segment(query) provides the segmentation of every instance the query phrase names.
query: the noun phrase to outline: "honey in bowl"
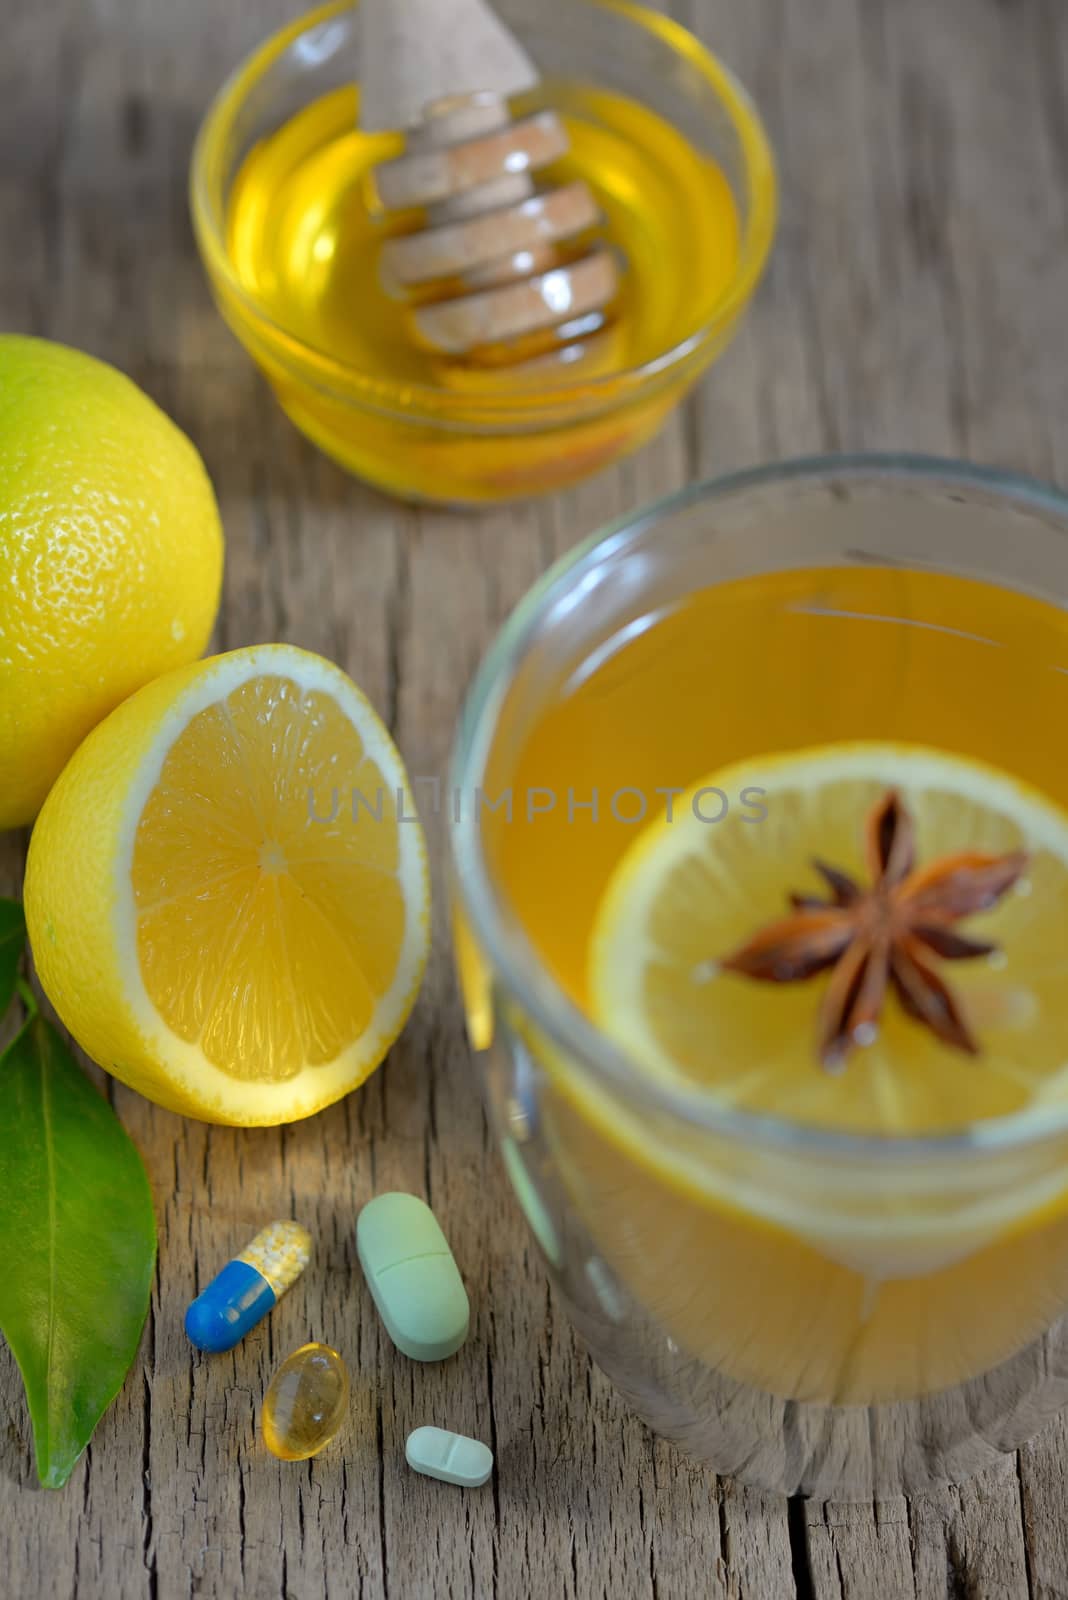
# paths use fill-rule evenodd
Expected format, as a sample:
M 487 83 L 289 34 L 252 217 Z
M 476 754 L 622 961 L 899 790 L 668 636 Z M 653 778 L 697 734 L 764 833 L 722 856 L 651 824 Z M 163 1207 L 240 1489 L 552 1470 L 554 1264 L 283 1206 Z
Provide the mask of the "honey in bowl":
M 571 145 L 567 154 L 538 175 L 539 190 L 580 180 L 590 187 L 601 215 L 591 242 L 610 245 L 619 266 L 619 292 L 591 327 L 564 328 L 563 337 L 453 356 L 435 351 L 414 335 L 410 304 L 382 287 L 380 261 L 382 241 L 412 226 L 406 217 L 387 216 L 377 194 L 373 170 L 402 149 L 401 135 L 361 130 L 357 87 L 339 88 L 314 101 L 252 147 L 235 175 L 225 221 L 225 247 L 243 298 L 223 298 L 223 308 L 243 337 L 254 328 L 247 303 L 270 322 L 271 334 L 254 333 L 256 349 L 293 419 L 342 463 L 408 497 L 467 500 L 505 498 L 575 480 L 647 438 L 694 379 L 691 365 L 670 376 L 642 403 L 620 410 L 612 386 L 700 334 L 729 291 L 739 265 L 741 224 L 733 188 L 719 165 L 665 119 L 629 97 L 579 83 L 547 83 L 515 103 L 517 116 L 545 106 L 561 116 Z M 289 339 L 394 395 L 399 385 L 412 399 L 408 416 L 346 407 L 295 384 L 286 345 Z M 526 402 L 536 422 L 542 398 L 565 389 L 580 397 L 588 382 L 588 419 L 564 428 L 526 423 L 501 432 L 500 408 Z M 412 424 L 430 394 L 433 409 L 456 404 L 475 424 L 461 438 Z M 598 384 L 605 402 L 592 398 Z

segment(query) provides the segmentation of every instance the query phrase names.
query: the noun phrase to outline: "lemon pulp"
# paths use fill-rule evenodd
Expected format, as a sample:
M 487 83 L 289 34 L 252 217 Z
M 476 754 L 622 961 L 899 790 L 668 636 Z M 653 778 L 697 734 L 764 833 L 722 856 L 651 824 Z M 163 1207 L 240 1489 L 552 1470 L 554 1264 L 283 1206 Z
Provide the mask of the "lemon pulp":
M 377 1003 L 390 987 L 404 934 L 405 902 L 399 881 L 398 827 L 384 815 L 388 783 L 353 724 L 326 693 L 300 690 L 292 680 L 268 675 L 238 686 L 225 700 L 198 713 L 173 744 L 138 825 L 132 871 L 140 967 L 152 1004 L 179 1038 L 198 1042 L 209 1062 L 238 1078 L 275 1081 L 292 1077 L 304 1066 L 331 1061 L 368 1028 Z M 353 793 L 383 797 L 382 821 L 354 827 L 350 811 Z M 335 792 L 346 814 L 327 823 Z M 330 795 L 323 794 L 322 774 L 331 776 Z
M 753 760 L 706 778 L 693 789 L 759 793 L 762 816 L 736 808 L 716 824 L 703 823 L 687 799 L 644 831 L 618 866 L 602 900 L 592 941 L 590 988 L 594 1018 L 655 1077 L 707 1089 L 720 1103 L 834 1129 L 895 1134 L 933 1133 L 1022 1110 L 1068 1092 L 1068 998 L 1063 930 L 1068 926 L 1068 817 L 1035 790 L 985 764 L 921 747 L 859 742 Z M 968 922 L 967 930 L 999 947 L 984 960 L 936 964 L 972 1022 L 982 1049 L 977 1059 L 948 1048 L 888 996 L 876 1036 L 833 1075 L 818 1065 L 814 1024 L 826 977 L 780 985 L 761 983 L 719 969 L 715 960 L 788 911 L 788 891 L 823 893 L 812 859 L 831 862 L 865 884 L 861 831 L 867 810 L 891 787 L 899 790 L 915 822 L 919 864 L 966 848 L 996 854 L 1022 849 L 1030 854 L 1027 876 L 1002 902 Z

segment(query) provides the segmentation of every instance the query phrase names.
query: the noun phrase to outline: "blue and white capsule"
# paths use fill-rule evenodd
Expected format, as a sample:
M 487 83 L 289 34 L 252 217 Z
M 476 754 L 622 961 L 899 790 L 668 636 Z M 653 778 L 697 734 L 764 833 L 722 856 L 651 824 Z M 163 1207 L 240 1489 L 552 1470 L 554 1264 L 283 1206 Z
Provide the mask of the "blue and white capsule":
M 185 1318 L 185 1330 L 194 1347 L 208 1353 L 221 1353 L 231 1349 L 266 1316 L 303 1273 L 310 1260 L 312 1241 L 309 1231 L 293 1220 L 280 1220 L 265 1227 L 238 1256 L 231 1260 L 189 1306 Z

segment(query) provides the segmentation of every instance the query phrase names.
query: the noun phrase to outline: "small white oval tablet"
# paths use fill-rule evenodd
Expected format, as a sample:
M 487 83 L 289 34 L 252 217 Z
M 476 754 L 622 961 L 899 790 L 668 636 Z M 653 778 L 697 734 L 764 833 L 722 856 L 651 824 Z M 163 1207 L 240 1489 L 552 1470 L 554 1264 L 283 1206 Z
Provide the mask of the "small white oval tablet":
M 480 1441 L 433 1426 L 422 1426 L 408 1436 L 405 1453 L 408 1464 L 417 1472 L 453 1484 L 465 1487 L 479 1487 L 487 1482 L 493 1470 L 493 1455 L 489 1448 Z

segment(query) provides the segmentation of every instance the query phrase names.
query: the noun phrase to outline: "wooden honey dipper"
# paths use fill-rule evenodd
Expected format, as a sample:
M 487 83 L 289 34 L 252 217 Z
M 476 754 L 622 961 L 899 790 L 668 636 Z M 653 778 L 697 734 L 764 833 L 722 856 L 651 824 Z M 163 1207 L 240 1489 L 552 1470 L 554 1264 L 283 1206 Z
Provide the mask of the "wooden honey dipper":
M 507 99 L 537 84 L 538 72 L 529 56 L 484 0 L 361 0 L 362 58 L 361 125 L 368 131 L 403 128 L 406 134 L 405 152 L 375 169 L 379 197 L 387 213 L 423 209 L 426 226 L 383 243 L 381 276 L 389 292 L 420 297 L 441 290 L 440 298 L 417 299 L 412 314 L 420 338 L 437 351 L 458 355 L 544 333 L 574 339 L 603 325 L 603 311 L 617 293 L 619 276 L 613 251 L 598 242 L 582 248 L 579 238 L 602 219 L 593 194 L 581 180 L 537 192 L 532 174 L 562 156 L 569 146 L 566 131 L 556 114 L 545 109 L 513 121 Z

